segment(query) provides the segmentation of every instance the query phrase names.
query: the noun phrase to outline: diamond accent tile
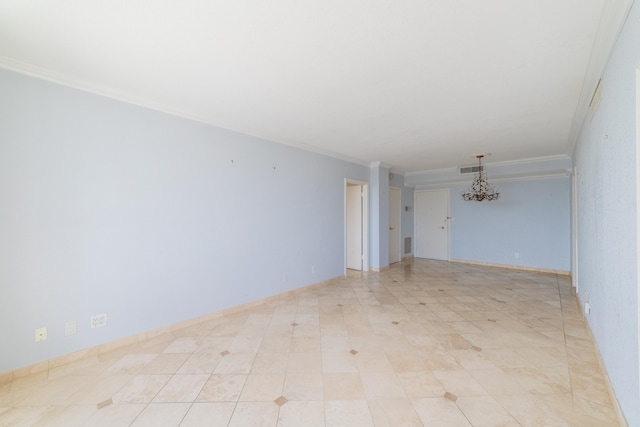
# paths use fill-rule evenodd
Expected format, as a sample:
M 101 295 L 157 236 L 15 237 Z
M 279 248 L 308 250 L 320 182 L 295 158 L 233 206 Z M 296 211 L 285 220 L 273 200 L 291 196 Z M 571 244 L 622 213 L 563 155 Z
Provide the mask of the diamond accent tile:
M 280 407 L 281 407 L 289 401 L 283 396 L 281 396 L 274 400 L 274 403 Z
M 113 400 L 110 398 L 97 404 L 97 409 L 99 410 L 113 404 Z
M 457 396 L 454 394 L 449 392 L 445 392 L 444 397 L 444 398 L 449 400 L 453 402 L 456 402 L 457 400 Z
M 87 424 L 132 424 L 136 418 L 152 425 L 159 417 L 171 424 L 205 419 L 212 425 L 238 426 L 271 425 L 317 427 L 332 425 L 386 425 L 426 425 L 437 419 L 444 425 L 560 425 L 565 420 L 576 420 L 589 425 L 618 425 L 604 377 L 593 354 L 582 351 L 593 346 L 569 280 L 557 275 L 415 259 L 378 273 L 347 272 L 347 277 L 299 290 L 283 299 L 276 295 L 251 306 L 152 338 L 138 339 L 139 345 L 81 359 L 70 360 L 8 386 L 0 380 L 0 417 L 10 416 L 12 425 L 75 425 L 91 416 Z

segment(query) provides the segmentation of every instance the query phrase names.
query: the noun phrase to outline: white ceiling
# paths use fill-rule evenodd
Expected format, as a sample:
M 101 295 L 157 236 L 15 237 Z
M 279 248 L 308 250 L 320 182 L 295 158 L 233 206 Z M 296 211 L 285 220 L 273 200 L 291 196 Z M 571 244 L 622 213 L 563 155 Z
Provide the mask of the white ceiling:
M 474 163 L 470 156 L 477 152 L 492 152 L 491 162 L 570 154 L 577 130 L 622 19 L 611 11 L 616 0 L 245 0 L 222 1 L 206 0 L 0 0 L 0 66 L 194 119 L 292 145 L 368 163 L 382 161 L 400 172 L 416 172 Z

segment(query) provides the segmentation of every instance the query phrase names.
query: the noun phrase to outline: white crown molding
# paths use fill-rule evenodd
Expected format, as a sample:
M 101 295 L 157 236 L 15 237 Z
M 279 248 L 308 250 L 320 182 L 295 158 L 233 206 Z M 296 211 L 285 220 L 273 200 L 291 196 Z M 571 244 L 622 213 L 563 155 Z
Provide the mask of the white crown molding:
M 394 168 L 390 168 L 390 172 L 398 176 L 405 176 L 405 174 L 404 172 Z
M 563 154 L 561 155 L 555 155 L 520 159 L 496 162 L 484 162 L 483 166 L 507 166 L 529 164 L 552 161 L 563 160 L 572 160 L 568 155 Z M 460 166 L 416 172 L 409 172 L 404 175 L 410 177 L 411 176 L 430 175 L 455 172 L 454 173 L 458 172 L 459 167 L 472 166 L 478 165 L 470 163 Z
M 528 164 L 553 161 L 562 160 L 567 160 L 571 161 L 571 157 L 565 154 L 555 155 L 527 158 L 506 161 L 496 162 L 485 162 L 484 165 L 491 166 L 507 166 Z
M 502 177 L 494 179 L 490 179 L 491 182 L 502 182 L 523 181 L 540 180 L 547 179 L 564 178 L 568 177 L 572 175 L 572 170 L 567 169 L 562 171 L 557 171 L 546 173 L 537 174 L 521 176 Z
M 207 124 L 212 124 L 208 120 L 190 113 L 167 106 L 147 99 L 143 99 L 124 92 L 113 90 L 113 89 L 93 84 L 59 73 L 40 67 L 0 55 L 0 68 L 6 69 L 11 71 L 38 79 L 47 81 L 74 89 L 126 103 L 194 121 Z M 218 125 L 213 125 L 231 130 L 229 127 Z
M 490 183 L 538 180 L 560 178 L 564 178 L 572 175 L 572 170 L 569 169 L 565 170 L 560 170 L 523 175 L 502 176 L 502 177 L 489 179 Z M 417 190 L 424 189 L 440 188 L 450 186 L 464 184 L 471 184 L 473 177 L 463 177 L 455 179 L 451 179 L 430 183 L 423 183 L 425 184 L 418 183 L 411 185 L 406 185 Z
M 377 167 L 382 167 L 390 170 L 392 167 L 392 165 L 384 162 L 378 161 L 374 162 L 372 162 L 368 165 L 372 168 Z
M 567 154 L 573 155 L 582 127 L 587 116 L 591 100 L 598 83 L 604 72 L 608 61 L 633 4 L 634 0 L 609 0 L 604 6 L 596 36 L 594 42 L 589 62 L 582 85 L 580 96 L 574 114 L 568 139 Z
M 457 167 L 453 167 L 438 169 L 428 170 L 413 172 L 408 172 L 404 175 L 406 176 L 417 176 L 421 175 L 438 174 L 442 173 L 457 172 L 459 167 L 455 166 Z
M 44 68 L 29 64 L 4 56 L 0 55 L 0 68 L 81 91 L 163 113 L 173 116 L 231 131 L 314 153 L 370 168 L 370 163 L 366 161 L 329 150 L 322 149 L 303 143 L 272 135 L 267 135 L 239 126 L 215 121 L 201 117 L 185 111 L 176 109 L 154 101 L 137 97 L 127 93 L 96 85 L 76 79 L 70 76 L 48 70 Z

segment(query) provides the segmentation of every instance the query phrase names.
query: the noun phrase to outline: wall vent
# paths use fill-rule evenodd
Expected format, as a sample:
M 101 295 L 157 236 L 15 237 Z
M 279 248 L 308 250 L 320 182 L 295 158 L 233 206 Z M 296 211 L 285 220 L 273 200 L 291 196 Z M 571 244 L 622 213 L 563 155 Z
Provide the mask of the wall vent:
M 404 255 L 406 255 L 412 253 L 412 242 L 411 237 L 405 237 L 404 240 Z
M 475 166 L 460 167 L 459 169 L 459 174 L 464 174 L 477 173 L 481 171 L 484 171 L 484 166 L 479 166 Z

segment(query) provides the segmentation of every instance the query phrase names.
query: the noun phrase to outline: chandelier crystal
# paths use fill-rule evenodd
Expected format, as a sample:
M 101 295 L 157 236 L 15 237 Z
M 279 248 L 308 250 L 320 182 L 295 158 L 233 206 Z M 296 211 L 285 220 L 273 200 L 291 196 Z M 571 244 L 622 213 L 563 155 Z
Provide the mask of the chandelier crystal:
M 488 183 L 484 170 L 481 163 L 484 154 L 479 154 L 474 157 L 478 157 L 478 171 L 473 182 L 470 187 L 468 187 L 460 194 L 465 201 L 481 201 L 486 200 L 490 201 L 497 200 L 500 195 L 496 187 Z

